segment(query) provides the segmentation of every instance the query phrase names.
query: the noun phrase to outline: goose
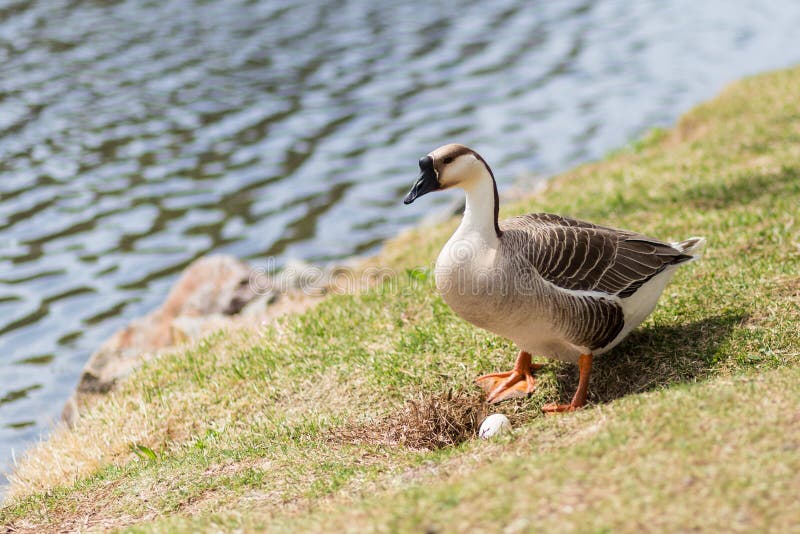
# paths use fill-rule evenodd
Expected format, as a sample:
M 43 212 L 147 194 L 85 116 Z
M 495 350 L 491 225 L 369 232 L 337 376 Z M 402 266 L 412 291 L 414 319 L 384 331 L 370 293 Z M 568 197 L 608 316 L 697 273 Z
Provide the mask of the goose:
M 520 350 L 512 371 L 484 375 L 475 380 L 487 393 L 487 402 L 491 404 L 530 395 L 536 388 L 535 372 L 544 364 L 532 364 L 532 354 L 579 365 L 579 384 L 570 404 L 545 404 L 543 412 L 572 412 L 585 404 L 593 358 L 611 350 L 652 313 L 663 290 L 679 266 L 698 258 L 706 239 L 694 237 L 675 243 L 667 243 L 635 232 L 607 227 L 564 216 L 546 213 L 534 213 L 498 221 L 499 197 L 492 169 L 478 153 L 464 145 L 448 143 L 418 160 L 421 173 L 403 202 L 408 205 L 427 193 L 455 188 L 463 189 L 467 197 L 461 223 L 440 252 L 434 268 L 435 285 L 445 302 L 461 317 L 472 324 L 513 341 Z

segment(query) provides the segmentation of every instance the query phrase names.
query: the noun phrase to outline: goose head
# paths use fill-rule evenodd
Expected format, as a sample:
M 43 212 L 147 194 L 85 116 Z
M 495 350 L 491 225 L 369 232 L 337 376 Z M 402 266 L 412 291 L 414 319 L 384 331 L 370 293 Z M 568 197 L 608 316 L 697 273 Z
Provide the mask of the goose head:
M 457 187 L 468 188 L 477 181 L 484 180 L 493 180 L 491 171 L 486 163 L 478 153 L 466 146 L 458 144 L 448 144 L 436 149 L 420 159 L 419 164 L 421 174 L 404 200 L 404 204 L 410 204 L 419 197 L 431 192 Z

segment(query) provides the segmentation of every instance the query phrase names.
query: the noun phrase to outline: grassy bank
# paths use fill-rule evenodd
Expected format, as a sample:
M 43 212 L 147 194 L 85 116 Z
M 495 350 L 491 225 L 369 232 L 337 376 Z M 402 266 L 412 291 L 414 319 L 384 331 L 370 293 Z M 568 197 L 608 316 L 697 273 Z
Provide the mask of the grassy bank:
M 653 316 L 620 347 L 596 362 L 587 410 L 558 417 L 542 417 L 540 405 L 570 396 L 577 378 L 573 367 L 551 363 L 541 372 L 538 391 L 529 399 L 500 405 L 518 427 L 516 434 L 490 444 L 469 437 L 483 410 L 472 380 L 481 373 L 509 368 L 515 353 L 510 343 L 464 324 L 435 294 L 428 269 L 456 222 L 405 234 L 390 244 L 373 263 L 399 273 L 383 285 L 356 295 L 334 295 L 312 310 L 267 328 L 220 332 L 197 345 L 151 362 L 70 431 L 60 430 L 21 461 L 0 523 L 22 530 L 131 527 L 143 531 L 245 528 L 249 530 L 455 530 L 468 527 L 597 531 L 667 530 L 712 527 L 728 530 L 784 529 L 800 519 L 800 333 L 800 68 L 743 80 L 685 116 L 672 131 L 656 131 L 599 163 L 583 166 L 554 180 L 543 194 L 502 208 L 502 216 L 532 211 L 550 211 L 639 231 L 671 241 L 702 234 L 710 240 L 705 259 L 680 270 Z

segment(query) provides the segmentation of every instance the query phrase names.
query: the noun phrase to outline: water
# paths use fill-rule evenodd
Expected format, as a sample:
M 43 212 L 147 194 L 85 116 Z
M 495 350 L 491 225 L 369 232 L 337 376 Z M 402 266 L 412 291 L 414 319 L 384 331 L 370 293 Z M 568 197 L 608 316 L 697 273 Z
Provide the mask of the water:
M 680 113 L 744 74 L 790 65 L 799 60 L 800 2 L 633 0 L 535 2 L 507 1 L 453 3 L 428 0 L 403 2 L 192 1 L 186 0 L 108 2 L 0 1 L 0 446 L 0 469 L 48 429 L 74 385 L 87 356 L 116 329 L 159 304 L 179 271 L 193 259 L 215 250 L 262 262 L 269 256 L 325 261 L 375 250 L 381 240 L 414 223 L 447 197 L 435 194 L 408 208 L 399 202 L 416 176 L 415 160 L 438 145 L 454 140 L 475 146 L 493 166 L 502 188 L 526 172 L 546 175 L 620 146 L 651 126 L 672 123 Z

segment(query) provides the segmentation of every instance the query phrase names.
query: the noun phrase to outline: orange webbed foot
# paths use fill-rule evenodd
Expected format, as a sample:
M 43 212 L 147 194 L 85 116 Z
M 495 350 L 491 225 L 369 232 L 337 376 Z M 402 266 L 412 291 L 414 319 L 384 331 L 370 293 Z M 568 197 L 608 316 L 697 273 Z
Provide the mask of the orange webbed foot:
M 492 404 L 515 398 L 522 398 L 529 395 L 535 390 L 536 382 L 533 372 L 541 368 L 543 364 L 531 364 L 531 354 L 521 351 L 518 357 L 513 370 L 508 372 L 494 373 L 481 376 L 475 380 L 487 393 L 487 403 Z
M 592 354 L 584 354 L 579 357 L 578 363 L 579 369 L 579 384 L 574 396 L 570 404 L 547 404 L 542 407 L 542 411 L 546 413 L 554 413 L 573 412 L 583 407 L 586 401 L 587 395 L 589 376 L 592 365 Z
M 546 413 L 553 413 L 572 412 L 580 409 L 580 406 L 575 406 L 571 404 L 556 404 L 547 404 L 542 407 L 542 411 Z

